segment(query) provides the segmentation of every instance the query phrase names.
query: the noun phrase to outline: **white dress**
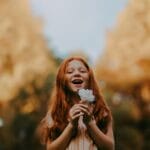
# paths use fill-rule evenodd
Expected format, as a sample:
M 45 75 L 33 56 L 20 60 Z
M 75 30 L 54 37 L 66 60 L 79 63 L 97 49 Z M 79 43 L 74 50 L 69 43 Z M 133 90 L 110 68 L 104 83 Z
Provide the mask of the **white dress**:
M 66 150 L 98 150 L 98 149 L 95 144 L 94 144 L 92 140 L 88 135 L 86 131 L 87 129 L 81 118 L 79 120 L 78 131 L 76 132 L 78 132 L 75 138 L 72 139 L 68 146 Z M 51 126 L 53 121 L 49 113 L 48 113 L 46 118 L 48 126 L 50 127 Z
M 86 131 L 87 129 L 83 122 L 81 118 L 79 120 L 78 131 L 77 136 L 73 139 L 71 141 L 68 147 L 67 146 L 67 150 L 98 150 L 96 146 L 93 142 L 92 140 L 88 135 Z

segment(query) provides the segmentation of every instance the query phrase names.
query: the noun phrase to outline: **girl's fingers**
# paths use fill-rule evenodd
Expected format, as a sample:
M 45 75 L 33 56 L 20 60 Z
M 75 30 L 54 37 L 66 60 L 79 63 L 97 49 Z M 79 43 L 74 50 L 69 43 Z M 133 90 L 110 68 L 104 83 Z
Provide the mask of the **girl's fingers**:
M 81 112 L 77 114 L 72 117 L 72 121 L 73 120 L 77 118 L 84 115 L 84 114 L 85 113 Z
M 74 112 L 75 110 L 79 109 L 82 110 L 80 109 L 88 110 L 88 106 L 87 106 L 83 104 L 77 104 L 71 108 L 71 111 Z
M 86 104 L 80 103 L 79 102 L 78 106 L 86 108 L 90 107 Z
M 91 111 L 91 107 L 86 105 L 87 104 L 83 104 L 79 103 L 80 104 L 76 104 L 71 108 L 70 113 L 70 117 L 73 121 L 74 118 L 80 117 L 79 116 L 84 114 L 90 116 L 91 116 L 92 112 Z
M 89 114 L 89 113 L 88 109 L 86 109 L 82 107 L 80 107 L 81 111 L 85 113 L 85 114 Z
M 72 114 L 73 115 L 75 115 L 81 112 L 81 110 L 79 109 L 77 109 L 73 111 Z
M 84 114 L 81 110 L 80 108 L 76 108 L 76 109 L 71 110 L 69 115 L 71 120 L 73 120 L 78 117 Z
M 84 113 L 88 115 L 89 115 L 89 111 L 90 113 L 89 109 L 82 107 L 78 107 L 78 111 L 79 110 Z

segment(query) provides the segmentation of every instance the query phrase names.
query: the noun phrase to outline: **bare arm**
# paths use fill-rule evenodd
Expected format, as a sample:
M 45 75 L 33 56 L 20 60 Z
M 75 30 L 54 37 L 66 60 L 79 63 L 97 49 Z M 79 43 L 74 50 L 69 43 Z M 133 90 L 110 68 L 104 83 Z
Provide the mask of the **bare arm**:
M 87 128 L 90 135 L 93 140 L 99 148 L 102 148 L 103 147 L 107 149 L 108 150 L 114 150 L 114 139 L 112 127 L 112 121 L 110 122 L 108 126 L 107 133 L 105 134 L 99 129 L 94 120 L 92 120 L 87 124 Z
M 57 139 L 53 141 L 48 140 L 47 143 L 46 148 L 47 146 L 47 150 L 65 150 L 68 146 L 73 134 L 73 131 L 77 129 L 78 123 L 78 121 L 79 117 L 83 115 L 82 111 L 81 113 L 82 108 L 81 105 L 83 104 L 76 104 L 70 109 L 69 114 L 69 122 L 65 129 L 64 130 L 58 138 L 57 136 Z
M 69 123 L 62 133 L 56 140 L 52 141 L 48 140 L 47 143 L 47 147 L 46 145 L 47 149 L 48 150 L 65 150 L 67 147 L 71 139 L 73 130 L 74 128 L 72 124 L 70 123 Z
M 93 140 L 95 144 L 96 144 L 98 148 L 104 148 L 108 150 L 114 150 L 114 139 L 112 125 L 112 119 L 110 119 L 110 120 L 107 127 L 107 133 L 105 134 L 100 130 L 96 123 L 94 119 L 92 119 L 92 115 L 93 109 L 91 105 L 85 105 L 87 104 L 81 106 L 84 108 L 82 110 L 84 113 L 83 117 L 84 116 L 83 120 L 87 127 L 88 132 L 90 136 Z

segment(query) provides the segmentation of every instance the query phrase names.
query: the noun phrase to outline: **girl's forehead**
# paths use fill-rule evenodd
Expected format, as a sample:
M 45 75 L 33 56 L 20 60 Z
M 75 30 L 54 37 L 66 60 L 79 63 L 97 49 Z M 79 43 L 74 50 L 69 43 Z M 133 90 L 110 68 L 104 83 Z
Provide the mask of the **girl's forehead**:
M 73 60 L 69 62 L 67 66 L 68 67 L 85 67 L 85 66 L 81 61 L 77 60 Z

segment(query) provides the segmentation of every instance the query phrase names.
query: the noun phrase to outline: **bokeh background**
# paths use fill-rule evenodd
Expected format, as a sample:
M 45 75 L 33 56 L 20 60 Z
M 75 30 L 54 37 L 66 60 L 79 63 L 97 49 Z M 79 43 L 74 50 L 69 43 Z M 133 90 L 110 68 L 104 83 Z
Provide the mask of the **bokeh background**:
M 150 150 L 150 56 L 150 0 L 126 0 L 116 1 L 90 0 L 79 2 L 65 0 L 56 2 L 49 0 L 44 0 L 40 2 L 40 0 L 0 0 L 0 150 L 44 150 L 45 147 L 40 144 L 36 134 L 37 126 L 46 112 L 58 67 L 62 60 L 66 57 L 72 55 L 81 55 L 87 59 L 94 71 L 101 88 L 104 96 L 112 112 L 114 120 L 114 132 L 116 144 L 116 150 Z

